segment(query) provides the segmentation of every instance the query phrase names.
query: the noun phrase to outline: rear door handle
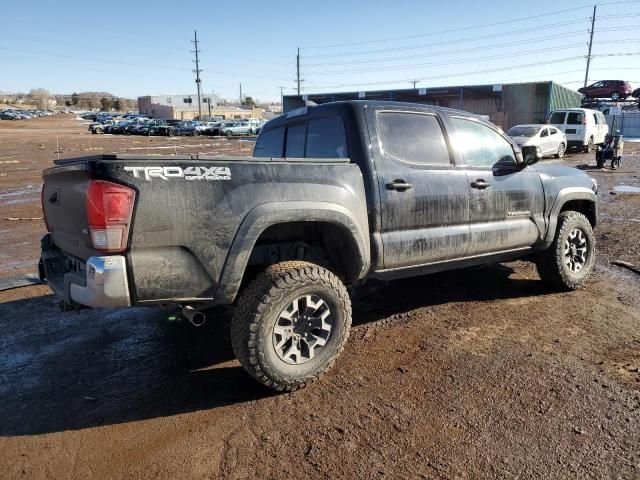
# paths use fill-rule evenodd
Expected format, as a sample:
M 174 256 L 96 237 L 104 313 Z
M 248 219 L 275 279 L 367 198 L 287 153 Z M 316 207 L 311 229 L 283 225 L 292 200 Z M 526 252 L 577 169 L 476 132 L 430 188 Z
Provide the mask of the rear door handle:
M 471 182 L 471 184 L 470 184 L 472 188 L 480 189 L 481 190 L 490 187 L 490 183 L 487 182 L 483 179 L 475 179 L 477 180 Z
M 412 184 L 404 181 L 404 180 L 397 179 L 386 184 L 386 188 L 389 190 L 394 190 L 402 192 L 407 190 L 413 188 Z

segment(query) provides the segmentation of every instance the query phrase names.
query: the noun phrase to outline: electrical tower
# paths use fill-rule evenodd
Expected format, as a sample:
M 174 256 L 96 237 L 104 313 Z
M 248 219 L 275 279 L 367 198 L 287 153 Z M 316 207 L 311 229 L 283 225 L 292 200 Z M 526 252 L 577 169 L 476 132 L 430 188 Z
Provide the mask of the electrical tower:
M 193 71 L 196 75 L 196 79 L 198 104 L 198 119 L 201 120 L 202 118 L 201 92 L 201 81 L 200 74 L 202 71 L 199 67 L 199 55 L 200 51 L 198 45 L 197 31 L 194 29 L 194 39 L 190 42 L 194 43 L 194 48 L 191 52 L 195 54 L 195 58 L 194 62 L 195 64 L 195 68 Z

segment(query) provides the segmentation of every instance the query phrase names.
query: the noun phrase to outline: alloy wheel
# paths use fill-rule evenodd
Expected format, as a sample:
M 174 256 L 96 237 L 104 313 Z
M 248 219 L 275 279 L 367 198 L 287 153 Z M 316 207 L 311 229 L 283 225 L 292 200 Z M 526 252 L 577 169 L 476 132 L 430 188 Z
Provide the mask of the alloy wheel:
M 317 295 L 307 294 L 292 301 L 280 314 L 274 326 L 272 336 L 273 346 L 278 357 L 286 363 L 296 365 L 302 364 L 314 358 L 317 352 L 325 346 L 331 334 L 333 318 L 327 303 Z

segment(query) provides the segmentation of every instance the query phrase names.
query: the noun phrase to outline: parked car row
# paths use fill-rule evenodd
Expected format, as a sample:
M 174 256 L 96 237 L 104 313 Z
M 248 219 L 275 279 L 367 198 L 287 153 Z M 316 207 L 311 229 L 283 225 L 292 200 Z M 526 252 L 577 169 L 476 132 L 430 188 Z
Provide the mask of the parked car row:
M 0 120 L 27 120 L 47 116 L 53 115 L 61 112 L 54 111 L 50 110 L 28 110 L 7 108 L 5 109 L 0 109 Z
M 128 118 L 117 119 L 96 117 L 96 122 L 89 124 L 89 132 L 96 134 L 125 134 L 153 136 L 157 135 L 168 136 L 196 136 L 200 135 L 219 136 L 227 136 L 254 135 L 258 133 L 265 122 L 258 119 L 227 121 L 187 121 L 152 119 L 137 115 L 133 115 Z

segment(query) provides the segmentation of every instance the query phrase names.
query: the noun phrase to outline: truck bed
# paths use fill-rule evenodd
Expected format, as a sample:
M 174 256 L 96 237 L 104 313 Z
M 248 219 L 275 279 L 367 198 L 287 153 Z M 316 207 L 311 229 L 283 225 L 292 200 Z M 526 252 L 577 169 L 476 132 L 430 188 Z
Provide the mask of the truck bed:
M 231 292 L 227 286 L 220 287 L 225 267 L 236 261 L 247 263 L 250 251 L 245 251 L 246 241 L 256 241 L 247 230 L 242 233 L 242 246 L 234 241 L 242 227 L 279 212 L 294 221 L 302 220 L 295 205 L 335 205 L 335 210 L 343 210 L 352 216 L 360 235 L 368 235 L 367 213 L 362 175 L 358 166 L 347 159 L 279 159 L 247 157 L 197 156 L 151 156 L 103 155 L 68 160 L 44 171 L 43 206 L 53 248 L 81 265 L 93 256 L 104 255 L 94 249 L 88 230 L 86 195 L 90 180 L 104 180 L 128 186 L 135 190 L 136 197 L 125 256 L 132 304 L 168 301 L 212 301 Z M 234 284 L 241 280 L 232 276 L 225 280 Z

